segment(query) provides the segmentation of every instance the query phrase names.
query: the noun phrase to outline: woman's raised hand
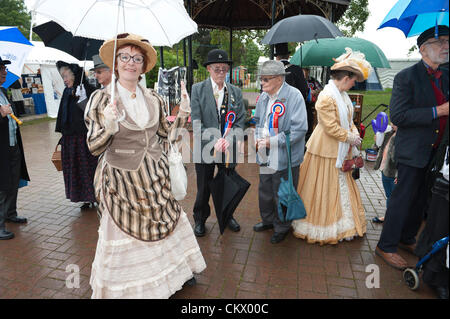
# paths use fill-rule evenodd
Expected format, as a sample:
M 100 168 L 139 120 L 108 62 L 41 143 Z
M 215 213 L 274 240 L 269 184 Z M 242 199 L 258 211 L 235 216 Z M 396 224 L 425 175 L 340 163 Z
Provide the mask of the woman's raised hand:
M 185 85 L 184 81 L 181 81 L 181 97 L 180 108 L 181 110 L 189 112 L 190 110 L 190 99 L 188 93 L 186 89 L 186 85 Z

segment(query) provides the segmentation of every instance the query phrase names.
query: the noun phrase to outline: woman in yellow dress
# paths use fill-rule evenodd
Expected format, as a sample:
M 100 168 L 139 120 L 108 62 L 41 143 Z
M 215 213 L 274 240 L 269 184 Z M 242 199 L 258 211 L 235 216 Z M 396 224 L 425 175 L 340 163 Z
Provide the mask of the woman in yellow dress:
M 358 149 L 362 142 L 357 129 L 353 123 L 353 105 L 347 93 L 354 85 L 356 81 L 361 82 L 367 79 L 371 65 L 365 60 L 364 54 L 346 48 L 347 52 L 335 59 L 336 63 L 331 68 L 331 79 L 319 96 L 316 105 L 318 123 L 307 144 L 307 151 L 300 169 L 298 191 L 304 203 L 307 215 L 305 219 L 292 221 L 294 236 L 304 239 L 309 243 L 336 244 L 344 239 L 349 240 L 356 236 L 363 236 L 366 231 L 366 223 L 364 210 L 357 185 L 351 174 L 351 169 L 348 173 L 341 170 L 344 161 L 359 153 Z

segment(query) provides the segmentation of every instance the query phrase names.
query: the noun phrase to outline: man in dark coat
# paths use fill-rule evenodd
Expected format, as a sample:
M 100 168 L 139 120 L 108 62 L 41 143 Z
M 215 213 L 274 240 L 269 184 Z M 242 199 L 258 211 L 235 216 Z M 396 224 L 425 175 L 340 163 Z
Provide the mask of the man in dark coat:
M 392 123 L 398 127 L 395 143 L 395 159 L 397 163 L 398 175 L 398 183 L 391 195 L 386 213 L 384 225 L 375 253 L 391 266 L 398 269 L 405 269 L 408 265 L 404 258 L 397 253 L 397 246 L 409 252 L 414 252 L 416 244 L 415 238 L 422 222 L 427 200 L 428 193 L 426 180 L 429 163 L 440 143 L 444 132 L 449 110 L 448 96 L 449 92 L 448 73 L 439 71 L 439 65 L 448 61 L 449 47 L 448 26 L 440 26 L 425 31 L 418 37 L 417 42 L 422 58 L 418 63 L 401 71 L 395 76 L 390 105 L 390 114 Z
M 241 89 L 224 81 L 232 61 L 228 60 L 227 52 L 215 48 L 208 53 L 207 60 L 204 64 L 210 74 L 206 80 L 193 85 L 191 96 L 191 116 L 193 124 L 194 144 L 194 160 L 197 179 L 197 195 L 193 210 L 195 223 L 194 233 L 198 238 L 206 234 L 205 223 L 210 214 L 209 198 L 210 194 L 209 182 L 213 179 L 216 165 L 220 167 L 224 165 L 224 155 L 227 150 L 236 155 L 236 136 L 233 137 L 235 129 L 244 129 L 246 114 Z M 226 123 L 226 114 L 232 110 L 236 116 L 230 132 L 226 138 L 220 138 Z M 232 216 L 227 227 L 235 232 L 240 231 L 240 226 Z M 235 166 L 237 157 L 233 156 L 230 162 Z
M 290 53 L 288 49 L 288 43 L 279 43 L 275 45 L 275 54 L 276 60 L 281 62 L 284 64 L 286 72 L 291 72 L 285 78 L 285 82 L 294 87 L 298 89 L 301 93 L 305 101 L 306 101 L 308 93 L 308 87 L 303 71 L 301 67 L 297 65 L 290 64 L 289 59 L 289 55 Z
M 6 90 L 2 86 L 6 79 L 7 71 L 6 65 L 12 63 L 7 60 L 2 60 L 0 56 L 0 240 L 5 240 L 13 238 L 14 234 L 6 230 L 5 222 L 26 223 L 28 219 L 17 216 L 16 206 L 20 178 L 27 181 L 30 181 L 28 174 L 25 161 L 21 136 L 18 124 L 12 118 L 10 114 L 15 113 L 14 107 L 12 103 L 7 97 Z

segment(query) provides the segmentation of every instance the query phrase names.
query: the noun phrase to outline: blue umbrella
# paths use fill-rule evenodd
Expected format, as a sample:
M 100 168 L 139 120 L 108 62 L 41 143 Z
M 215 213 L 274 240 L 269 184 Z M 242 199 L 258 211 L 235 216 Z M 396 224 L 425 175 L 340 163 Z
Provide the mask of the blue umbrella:
M 11 64 L 7 65 L 8 71 L 5 83 L 1 86 L 7 88 L 18 79 L 21 77 L 23 66 L 27 57 L 33 46 L 18 29 L 17 27 L 0 27 L 0 55 L 3 60 L 7 60 L 11 61 Z
M 399 0 L 392 8 L 383 20 L 378 28 L 379 29 L 386 27 L 393 27 L 399 29 L 404 33 L 406 37 L 410 37 L 418 35 L 424 31 L 436 25 L 445 25 L 449 26 L 449 0 Z

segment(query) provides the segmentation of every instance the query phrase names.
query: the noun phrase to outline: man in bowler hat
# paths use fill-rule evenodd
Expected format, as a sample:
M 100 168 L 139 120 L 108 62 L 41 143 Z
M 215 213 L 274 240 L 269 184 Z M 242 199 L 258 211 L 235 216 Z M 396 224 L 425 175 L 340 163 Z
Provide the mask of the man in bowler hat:
M 440 70 L 439 65 L 449 61 L 449 31 L 447 26 L 436 26 L 425 31 L 418 37 L 417 42 L 422 59 L 416 64 L 399 72 L 395 77 L 390 104 L 390 115 L 392 123 L 398 127 L 395 142 L 395 156 L 398 172 L 398 182 L 389 200 L 382 232 L 375 253 L 391 266 L 398 269 L 405 269 L 408 265 L 404 258 L 397 253 L 397 247 L 409 252 L 414 252 L 416 244 L 415 238 L 422 222 L 427 200 L 428 189 L 427 184 L 427 168 L 441 141 L 449 111 L 449 84 L 448 73 Z
M 21 136 L 18 124 L 15 121 L 10 115 L 14 113 L 14 107 L 7 97 L 6 90 L 2 86 L 6 80 L 7 70 L 7 65 L 12 63 L 8 60 L 2 60 L 0 56 L 0 155 L 0 240 L 7 240 L 14 237 L 14 233 L 6 230 L 5 222 L 20 223 L 26 223 L 28 219 L 17 216 L 16 205 L 20 179 L 30 181 L 28 174 L 25 161 Z
M 204 236 L 206 232 L 205 223 L 210 214 L 209 198 L 210 194 L 209 182 L 213 179 L 215 167 L 224 165 L 225 154 L 227 151 L 236 154 L 236 142 L 233 136 L 233 131 L 237 129 L 244 129 L 246 115 L 241 91 L 238 87 L 225 82 L 226 75 L 232 64 L 224 50 L 215 49 L 208 52 L 207 59 L 204 65 L 211 76 L 203 81 L 192 86 L 191 101 L 191 116 L 194 132 L 194 160 L 197 179 L 197 195 L 193 210 L 195 223 L 194 232 L 197 237 Z M 226 121 L 226 114 L 230 111 L 234 111 L 236 117 L 230 132 L 226 138 L 221 137 Z M 227 227 L 234 232 L 240 231 L 240 226 L 232 216 Z M 236 156 L 230 159 L 235 167 Z

